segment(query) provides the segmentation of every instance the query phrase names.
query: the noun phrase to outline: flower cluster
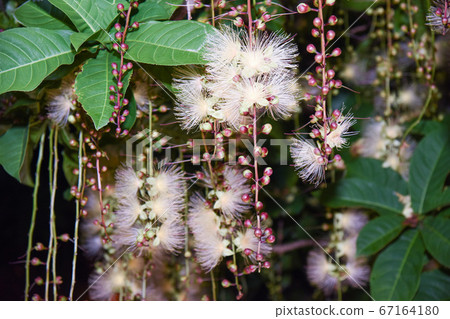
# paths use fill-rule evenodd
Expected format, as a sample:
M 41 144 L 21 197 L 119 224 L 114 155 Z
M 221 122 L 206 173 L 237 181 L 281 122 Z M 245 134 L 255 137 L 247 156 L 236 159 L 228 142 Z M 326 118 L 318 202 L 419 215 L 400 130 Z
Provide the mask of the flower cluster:
M 48 117 L 56 126 L 62 127 L 66 125 L 69 119 L 70 114 L 75 108 L 77 104 L 77 97 L 75 93 L 74 86 L 74 79 L 70 77 L 63 80 L 59 89 L 49 90 L 48 95 Z
M 241 170 L 227 166 L 221 169 L 218 180 L 213 182 L 208 174 L 203 174 L 206 186 L 210 189 L 206 199 L 197 193 L 191 197 L 189 207 L 188 224 L 194 236 L 194 245 L 198 261 L 205 271 L 211 271 L 220 261 L 224 257 L 233 255 L 235 251 L 240 252 L 249 258 L 251 262 L 261 261 L 270 253 L 271 249 L 270 243 L 274 241 L 271 228 L 266 228 L 263 234 L 259 234 L 253 229 L 251 220 L 243 220 L 243 215 L 251 209 L 249 196 L 250 187 Z M 256 266 L 247 267 L 244 273 L 250 273 L 256 270 Z M 234 274 L 238 271 L 236 266 L 229 268 Z M 257 253 L 259 245 L 260 253 Z M 268 262 L 265 266 L 269 266 Z
M 318 250 L 314 250 L 309 253 L 307 260 L 307 276 L 312 285 L 316 286 L 323 291 L 325 295 L 330 295 L 337 290 L 338 282 L 357 288 L 361 288 L 368 282 L 370 271 L 365 259 L 361 257 L 356 257 L 356 240 L 359 232 L 367 222 L 368 218 L 364 213 L 354 210 L 349 210 L 334 214 L 333 229 L 330 242 L 325 249 L 328 253 Z
M 313 22 L 312 36 L 320 39 L 320 50 L 313 44 L 308 44 L 306 50 L 310 53 L 315 55 L 314 60 L 318 65 L 315 70 L 317 75 L 307 74 L 308 86 L 320 88 L 319 94 L 315 95 L 307 94 L 307 98 L 314 101 L 314 112 L 310 117 L 311 131 L 309 135 L 314 140 L 308 140 L 298 135 L 291 147 L 291 154 L 294 160 L 294 165 L 299 172 L 299 176 L 305 181 L 318 185 L 325 180 L 325 172 L 329 164 L 337 165 L 341 160 L 340 154 L 334 154 L 334 149 L 338 150 L 347 145 L 347 137 L 356 133 L 350 131 L 351 126 L 355 124 L 352 114 L 343 115 L 342 110 L 335 109 L 330 116 L 327 107 L 327 98 L 332 89 L 338 89 L 342 87 L 342 81 L 335 78 L 335 70 L 329 67 L 328 59 L 340 56 L 341 48 L 334 48 L 331 53 L 327 53 L 327 46 L 335 37 L 335 32 L 330 27 L 337 25 L 338 18 L 332 14 L 325 23 L 324 12 L 324 6 L 334 6 L 335 0 L 314 1 L 315 9 L 304 3 L 300 3 L 297 8 L 300 14 L 312 11 L 318 13 Z
M 204 58 L 207 62 L 206 71 L 204 75 L 193 70 L 181 70 L 178 78 L 174 84 L 180 104 L 175 109 L 178 118 L 183 128 L 189 130 L 199 128 L 203 131 L 212 131 L 214 122 L 217 121 L 237 130 L 242 125 L 246 124 L 246 118 L 252 111 L 254 105 L 259 112 L 267 112 L 275 119 L 288 117 L 297 110 L 297 104 L 299 97 L 299 89 L 294 71 L 297 52 L 296 47 L 291 43 L 286 35 L 279 33 L 266 34 L 262 32 L 257 34 L 254 39 L 250 39 L 248 34 L 229 27 L 224 27 L 208 37 L 206 41 Z
M 116 195 L 119 204 L 116 213 L 116 222 L 115 241 L 120 245 L 132 246 L 141 250 L 146 251 L 161 245 L 164 250 L 173 253 L 177 252 L 184 246 L 184 228 L 180 213 L 184 207 L 184 197 L 185 185 L 182 173 L 179 168 L 173 167 L 159 170 L 152 175 L 147 173 L 146 168 L 136 173 L 131 167 L 123 167 L 116 172 Z

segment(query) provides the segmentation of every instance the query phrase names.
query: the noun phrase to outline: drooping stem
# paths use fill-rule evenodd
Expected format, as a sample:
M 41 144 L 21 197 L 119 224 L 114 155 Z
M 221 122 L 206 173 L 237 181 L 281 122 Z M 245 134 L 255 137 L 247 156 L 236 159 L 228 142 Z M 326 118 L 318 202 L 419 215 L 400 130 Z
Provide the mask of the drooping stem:
M 76 281 L 76 269 L 78 250 L 78 241 L 79 237 L 78 235 L 79 229 L 80 215 L 80 211 L 81 207 L 80 202 L 84 195 L 84 184 L 85 170 L 84 166 L 82 162 L 83 155 L 83 130 L 80 130 L 78 144 L 79 142 L 78 159 L 78 179 L 77 190 L 80 194 L 80 198 L 76 198 L 76 213 L 74 233 L 74 248 L 72 266 L 72 274 L 70 290 L 69 295 L 69 300 L 73 301 L 73 294 Z
M 54 151 L 53 174 L 51 194 L 51 226 L 53 230 L 53 245 L 52 262 L 53 284 L 53 297 L 55 302 L 57 299 L 57 282 L 56 267 L 57 247 L 58 243 L 57 242 L 57 237 L 55 217 L 55 201 L 57 186 L 58 162 L 59 162 L 58 149 L 58 129 L 55 129 L 55 132 L 53 145 Z
M 146 296 L 146 284 L 147 280 L 146 276 L 147 272 L 147 266 L 145 262 L 144 261 L 144 265 L 142 273 L 142 280 L 141 295 L 142 300 L 145 300 Z
M 321 40 L 321 44 L 322 66 L 322 88 L 324 88 L 327 84 L 326 55 L 326 51 L 325 28 L 325 24 L 323 12 L 323 0 L 319 0 L 319 6 L 318 8 L 319 18 L 321 22 L 320 36 Z M 326 106 L 327 102 L 326 97 L 322 89 L 321 95 L 323 124 L 324 132 L 324 147 L 325 149 L 327 146 L 326 138 L 327 140 L 327 130 L 328 130 L 327 126 L 328 122 L 327 117 L 327 110 Z M 326 170 L 326 165 L 325 168 Z
M 152 125 L 152 120 L 153 114 L 152 116 L 153 109 L 152 104 L 149 100 L 149 146 L 148 153 L 147 170 L 150 176 L 153 176 L 153 144 Z
M 25 294 L 25 300 L 28 301 L 29 299 L 30 275 L 30 263 L 31 253 L 33 246 L 33 236 L 35 225 L 36 216 L 38 208 L 37 198 L 40 181 L 40 175 L 41 167 L 43 156 L 43 152 L 45 141 L 46 133 L 45 130 L 41 137 L 39 145 L 38 157 L 36 167 L 34 186 L 33 193 L 33 204 L 31 220 L 30 226 L 28 234 L 28 241 L 26 259 L 25 269 L 26 273 Z
M 216 284 L 215 279 L 214 270 L 213 268 L 210 272 L 211 281 L 211 285 L 213 301 L 217 301 L 216 290 Z
M 391 114 L 390 81 L 391 75 L 391 64 L 392 42 L 392 38 L 390 25 L 391 17 L 391 0 L 387 0 L 386 5 L 386 28 L 387 44 L 386 65 L 387 63 L 385 80 L 386 108 L 385 115 L 388 116 Z
M 255 201 L 254 199 L 257 221 L 257 229 L 261 229 L 261 218 L 260 213 L 256 206 L 259 201 L 259 187 L 260 189 L 259 183 L 258 160 L 259 156 L 256 151 L 258 130 L 257 123 L 257 110 L 256 106 L 253 106 L 253 137 L 253 145 L 254 153 L 253 151 L 254 164 L 253 162 L 254 169 L 255 191 Z M 261 242 L 259 238 L 258 240 L 257 254 L 259 255 L 261 250 Z M 259 266 L 258 268 L 260 272 L 261 266 L 261 262 L 258 262 Z
M 96 162 L 97 182 L 97 186 L 99 194 L 99 201 L 101 216 L 101 227 L 104 229 L 105 235 L 106 240 L 112 241 L 107 231 L 107 227 L 105 217 L 106 212 L 107 214 L 103 201 L 103 192 L 101 179 L 100 168 L 100 163 L 99 156 L 97 156 L 96 158 Z
M 51 259 L 53 251 L 53 233 L 52 220 L 53 216 L 52 215 L 52 210 L 50 206 L 50 218 L 49 222 L 50 226 L 49 231 L 49 240 L 47 257 L 46 264 L 46 269 L 45 292 L 45 300 L 48 301 L 49 299 L 49 293 L 50 273 Z M 53 149 L 54 138 L 55 132 L 55 128 L 51 128 L 50 132 L 49 141 L 49 189 L 52 194 L 53 182 L 52 184 L 53 174 L 53 156 L 54 158 Z
M 247 0 L 247 6 L 248 24 L 249 41 L 249 45 L 250 49 L 252 49 L 253 41 L 253 31 L 252 29 L 253 23 L 251 11 L 252 9 L 251 0 Z
M 211 0 L 211 10 L 212 22 L 212 26 L 215 27 L 215 0 Z

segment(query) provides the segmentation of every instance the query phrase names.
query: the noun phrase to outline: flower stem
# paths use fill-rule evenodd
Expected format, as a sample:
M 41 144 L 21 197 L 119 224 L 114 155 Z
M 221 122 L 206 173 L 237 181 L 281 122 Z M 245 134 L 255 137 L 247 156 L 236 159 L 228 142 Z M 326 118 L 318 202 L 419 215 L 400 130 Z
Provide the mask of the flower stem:
M 78 234 L 79 230 L 80 214 L 80 201 L 83 197 L 84 193 L 84 179 L 85 173 L 82 161 L 83 153 L 83 130 L 80 130 L 79 136 L 78 165 L 78 178 L 77 191 L 81 193 L 80 198 L 76 199 L 76 215 L 74 233 L 74 248 L 72 266 L 72 274 L 70 290 L 69 295 L 69 300 L 73 301 L 73 294 L 76 281 L 76 269 L 78 250 L 78 241 L 79 237 Z
M 39 145 L 39 149 L 35 175 L 35 182 L 33 192 L 33 204 L 31 220 L 28 236 L 28 240 L 26 260 L 25 269 L 26 273 L 25 294 L 25 300 L 28 301 L 29 299 L 30 275 L 30 262 L 31 254 L 33 243 L 33 236 L 35 225 L 36 216 L 38 208 L 37 201 L 38 191 L 40 183 L 40 174 L 42 163 L 44 146 L 46 134 L 45 130 L 41 137 Z

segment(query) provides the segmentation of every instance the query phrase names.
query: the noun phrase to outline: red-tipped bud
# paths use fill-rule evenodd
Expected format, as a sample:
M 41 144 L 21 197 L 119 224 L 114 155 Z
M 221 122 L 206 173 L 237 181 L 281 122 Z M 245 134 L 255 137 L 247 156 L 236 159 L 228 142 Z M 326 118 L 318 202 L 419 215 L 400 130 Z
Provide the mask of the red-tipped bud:
M 246 169 L 245 171 L 244 169 L 243 176 L 247 179 L 251 179 L 253 177 L 253 173 L 248 169 Z
M 272 129 L 272 125 L 269 123 L 262 125 L 261 133 L 267 135 L 271 133 Z
M 312 9 L 308 5 L 304 3 L 300 3 L 297 7 L 297 11 L 301 14 L 303 14 L 308 12 Z
M 244 125 L 241 125 L 239 129 L 240 133 L 243 134 L 247 134 L 248 132 L 248 127 Z
M 124 5 L 121 3 L 120 2 L 117 6 L 117 9 L 121 12 L 125 11 L 124 10 Z
M 264 205 L 263 204 L 261 201 L 257 201 L 255 204 L 255 209 L 258 211 L 262 210 Z
M 241 197 L 242 201 L 246 203 L 249 203 L 251 200 L 251 198 L 249 194 L 243 194 Z
M 265 261 L 262 265 L 263 268 L 269 269 L 271 266 L 271 265 L 269 261 Z
M 261 212 L 260 215 L 261 220 L 263 221 L 267 220 L 269 216 L 267 212 Z
M 260 228 L 256 228 L 254 231 L 255 238 L 256 237 L 258 238 L 262 237 L 262 233 L 263 234 L 261 229 Z
M 311 53 L 315 53 L 317 52 L 316 47 L 312 44 L 308 44 L 306 48 L 307 52 Z
M 264 257 L 261 253 L 257 253 L 255 257 L 255 258 L 257 261 L 261 261 L 265 258 Z
M 265 175 L 261 177 L 260 180 L 262 186 L 265 186 L 269 184 L 270 182 L 270 178 L 269 176 L 265 176 Z
M 332 51 L 331 56 L 336 57 L 340 56 L 342 52 L 340 48 L 336 48 Z
M 121 32 L 116 32 L 115 35 L 115 37 L 117 40 L 121 40 L 122 39 L 123 33 Z
M 252 223 L 250 219 L 246 219 L 244 222 L 244 226 L 247 228 L 251 228 L 252 227 Z
M 335 74 L 335 71 L 332 69 L 331 69 L 327 71 L 327 75 L 328 79 L 330 79 L 334 78 Z
M 139 23 L 135 21 L 136 22 L 133 22 L 131 27 L 134 29 L 138 29 L 139 27 Z
M 335 118 L 339 118 L 341 115 L 341 113 L 339 109 L 335 109 L 334 111 L 333 109 L 332 116 Z
M 314 56 L 316 57 L 314 58 L 316 63 L 321 64 L 323 61 L 323 56 L 322 54 L 318 54 Z
M 114 26 L 114 28 L 117 30 L 115 31 L 120 31 L 122 27 L 119 23 L 116 23 Z
M 320 33 L 318 29 L 313 28 L 311 31 L 312 36 L 316 38 L 318 38 L 320 35 Z
M 273 232 L 272 228 L 266 228 L 264 231 L 264 236 L 268 236 L 273 234 Z
M 326 37 L 328 41 L 330 41 L 334 39 L 336 34 L 335 35 L 335 31 L 331 30 L 329 30 L 328 32 L 327 30 Z
M 244 251 L 243 251 L 246 256 L 250 256 L 253 252 L 251 249 L 247 248 L 245 248 Z
M 241 156 L 238 157 L 238 163 L 241 165 L 249 165 L 249 161 L 247 157 L 241 155 Z
M 236 17 L 233 22 L 236 27 L 243 27 L 244 25 L 244 20 L 240 17 Z
M 314 17 L 313 24 L 316 28 L 320 28 L 322 25 L 322 20 L 318 17 L 316 17 L 315 19 Z
M 222 287 L 226 288 L 230 287 L 231 284 L 229 280 L 225 279 L 223 279 L 221 283 Z
M 338 21 L 337 17 L 335 15 L 331 15 L 333 16 L 330 16 L 328 20 L 328 24 L 332 26 L 336 25 Z
M 323 95 L 327 95 L 329 93 L 330 89 L 328 86 L 324 86 L 322 89 L 322 93 Z
M 267 167 L 267 169 L 266 167 L 263 173 L 265 176 L 271 176 L 273 173 L 273 169 L 271 167 Z
M 271 244 L 275 242 L 276 238 L 274 235 L 270 235 L 266 238 L 266 242 Z
M 122 43 L 120 46 L 120 47 L 122 50 L 123 51 L 129 50 L 127 49 L 129 48 L 128 45 L 126 43 Z

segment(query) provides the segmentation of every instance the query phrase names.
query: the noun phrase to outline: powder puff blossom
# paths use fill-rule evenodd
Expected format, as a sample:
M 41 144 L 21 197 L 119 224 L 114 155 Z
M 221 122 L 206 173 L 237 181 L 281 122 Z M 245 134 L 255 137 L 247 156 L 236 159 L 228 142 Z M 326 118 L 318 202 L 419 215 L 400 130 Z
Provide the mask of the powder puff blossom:
M 446 34 L 450 27 L 450 4 L 448 0 L 433 0 L 434 5 L 430 7 L 429 12 L 426 18 L 427 24 L 434 30 L 444 35 Z
M 118 208 L 116 212 L 117 220 L 115 224 L 119 227 L 129 227 L 133 225 L 139 217 L 143 215 L 143 210 L 139 201 L 136 196 L 131 196 L 127 198 L 120 201 Z
M 230 219 L 240 217 L 240 215 L 246 211 L 250 208 L 250 204 L 243 202 L 241 198 L 243 194 L 248 194 L 250 191 L 250 187 L 247 183 L 248 180 L 242 175 L 242 170 L 235 169 L 231 167 L 226 167 L 223 174 L 224 178 L 225 189 L 216 191 L 216 195 L 218 198 L 214 205 L 213 209 L 220 209 L 225 216 Z
M 212 270 L 220 261 L 224 257 L 232 255 L 233 253 L 228 247 L 230 242 L 224 239 L 223 233 L 220 229 L 220 222 L 217 215 L 206 205 L 205 200 L 198 193 L 192 196 L 189 206 L 188 224 L 194 235 L 194 245 L 198 261 L 203 269 L 208 272 Z
M 334 123 L 338 126 L 334 129 L 328 127 L 329 131 L 326 138 L 327 143 L 331 148 L 335 148 L 340 149 L 348 144 L 347 137 L 357 134 L 357 132 L 352 132 L 348 130 L 357 122 L 353 118 L 352 114 L 348 114 L 344 117 L 341 113 Z
M 61 85 L 61 88 L 56 90 L 49 90 L 48 111 L 48 116 L 51 121 L 58 126 L 62 127 L 66 125 L 71 111 L 74 107 L 73 102 L 76 98 L 74 90 L 72 86 L 72 81 L 64 80 Z
M 143 82 L 139 81 L 135 81 L 135 87 L 133 90 L 133 95 L 136 102 L 136 104 L 140 110 L 144 111 L 148 111 L 148 106 L 150 102 L 148 95 L 148 90 L 147 85 Z
M 242 232 L 239 232 L 236 238 L 235 237 L 234 244 L 236 245 L 237 251 L 242 252 L 246 249 L 250 249 L 254 252 L 258 251 L 258 243 L 260 239 L 255 236 L 253 229 L 249 228 Z M 260 253 L 266 256 L 270 254 L 272 246 L 267 243 L 263 240 L 260 245 Z
M 150 186 L 149 195 L 152 196 L 158 196 L 158 195 L 170 197 L 177 197 L 182 196 L 184 192 L 184 188 L 183 173 L 179 167 L 172 166 L 172 167 L 160 170 L 155 172 L 155 176 L 147 178 L 146 181 Z
M 345 240 L 339 241 L 336 245 L 336 256 L 338 257 L 342 257 L 344 256 L 351 260 L 355 258 L 356 254 L 356 244 L 357 236 L 352 236 L 344 239 Z
M 309 254 L 308 253 L 306 271 L 308 279 L 312 285 L 316 286 L 320 289 L 327 295 L 332 294 L 336 287 L 338 280 L 334 273 L 336 266 L 329 262 L 326 255 L 321 251 L 312 250 Z
M 96 300 L 110 300 L 114 293 L 118 293 L 121 289 L 125 287 L 127 279 L 126 272 L 120 265 L 109 268 L 105 273 L 99 274 L 95 273 L 90 275 L 89 282 L 92 285 L 89 290 L 89 294 L 91 299 Z
M 294 161 L 295 170 L 299 170 L 299 175 L 302 180 L 307 181 L 313 183 L 317 186 L 323 181 L 325 177 L 325 173 L 326 161 L 320 154 L 319 149 L 312 144 L 312 142 L 300 137 L 301 138 L 294 139 L 292 144 L 290 148 L 291 155 Z
M 359 259 L 351 260 L 346 263 L 345 267 L 348 273 L 346 280 L 345 278 L 345 283 L 348 283 L 351 287 L 359 288 L 366 285 L 369 280 L 370 272 L 370 267 L 366 264 L 366 260 L 363 258 L 357 258 Z
M 221 30 L 208 34 L 205 44 L 205 52 L 203 56 L 207 63 L 208 67 L 212 73 L 221 71 L 224 66 L 230 64 L 237 64 L 242 52 L 242 43 L 241 36 L 245 36 L 241 31 L 225 26 Z
M 159 229 L 156 234 L 156 239 L 166 251 L 174 253 L 182 249 L 184 246 L 185 229 L 180 219 L 178 218 L 171 218 L 164 221 L 162 225 Z
M 138 177 L 136 173 L 131 167 L 127 166 L 123 166 L 117 170 L 115 175 L 116 183 L 116 195 L 119 199 L 126 199 L 130 197 L 136 196 L 139 189 L 143 185 L 143 181 Z
M 358 234 L 361 229 L 367 224 L 368 220 L 367 215 L 360 211 L 355 209 L 351 209 L 338 213 L 334 213 L 336 228 L 341 229 L 341 228 L 349 234 L 354 235 Z

